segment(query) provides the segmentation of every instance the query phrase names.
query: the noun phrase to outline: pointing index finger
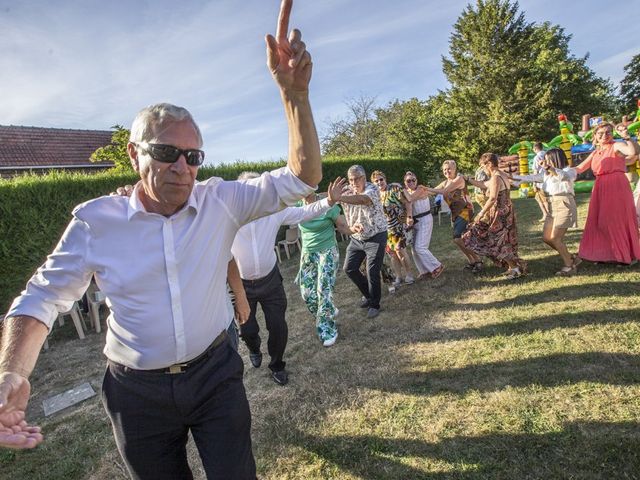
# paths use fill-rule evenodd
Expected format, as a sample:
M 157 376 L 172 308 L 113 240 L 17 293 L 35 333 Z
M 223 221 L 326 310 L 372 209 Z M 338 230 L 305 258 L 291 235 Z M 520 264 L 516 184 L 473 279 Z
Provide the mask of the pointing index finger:
M 286 42 L 287 38 L 287 34 L 289 25 L 289 20 L 292 7 L 293 0 L 282 0 L 279 15 L 276 36 L 278 43 Z

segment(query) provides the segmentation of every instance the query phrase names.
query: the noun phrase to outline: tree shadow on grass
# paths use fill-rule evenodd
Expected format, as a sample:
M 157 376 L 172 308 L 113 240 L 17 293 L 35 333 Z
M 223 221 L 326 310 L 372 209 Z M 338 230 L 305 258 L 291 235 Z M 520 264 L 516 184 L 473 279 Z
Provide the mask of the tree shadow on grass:
M 616 385 L 633 385 L 640 384 L 640 355 L 607 353 L 601 352 L 588 352 L 571 354 L 557 354 L 519 360 L 493 362 L 440 370 L 399 372 L 395 382 L 390 382 L 386 378 L 380 385 L 366 385 L 380 390 L 430 396 L 445 392 L 459 394 L 464 394 L 470 391 L 480 391 L 484 392 L 497 391 L 510 387 L 524 387 L 532 385 L 552 387 L 583 382 Z
M 325 460 L 330 468 L 337 468 L 360 478 L 385 480 L 390 479 L 521 479 L 588 478 L 635 479 L 640 477 L 640 424 L 633 422 L 606 423 L 602 422 L 575 422 L 566 424 L 561 431 L 546 433 L 495 434 L 475 436 L 455 436 L 433 443 L 409 439 L 389 439 L 370 435 L 352 436 L 313 436 L 297 431 L 291 438 L 300 447 Z
M 455 341 L 472 339 L 489 338 L 497 336 L 504 336 L 528 334 L 539 331 L 547 331 L 561 328 L 566 329 L 583 327 L 589 325 L 596 325 L 619 324 L 630 322 L 640 322 L 640 307 L 630 309 L 616 309 L 614 318 L 611 311 L 592 311 L 563 313 L 538 317 L 532 320 L 495 323 L 478 327 L 465 328 L 452 330 L 435 326 L 428 333 L 428 341 Z
M 544 303 L 556 302 L 560 301 L 565 302 L 569 302 L 586 298 L 596 298 L 617 297 L 621 295 L 625 295 L 640 294 L 640 287 L 636 285 L 632 285 L 628 282 L 618 281 L 611 281 L 604 284 L 589 285 L 580 287 L 575 285 L 569 285 L 561 287 L 554 287 L 548 290 L 522 295 L 522 294 L 489 303 L 472 303 L 463 301 L 456 303 L 451 303 L 446 307 L 457 310 L 461 308 L 468 309 L 477 310 L 508 308 L 519 305 L 538 305 Z

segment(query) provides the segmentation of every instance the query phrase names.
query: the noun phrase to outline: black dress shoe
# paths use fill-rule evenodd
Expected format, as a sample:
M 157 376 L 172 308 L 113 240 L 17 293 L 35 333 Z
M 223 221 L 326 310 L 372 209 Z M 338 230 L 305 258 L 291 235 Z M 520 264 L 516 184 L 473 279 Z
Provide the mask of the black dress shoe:
M 273 371 L 271 375 L 274 382 L 278 384 L 283 386 L 287 384 L 288 382 L 288 374 L 285 370 L 282 370 L 278 371 Z
M 262 360 L 262 353 L 258 352 L 259 353 L 251 353 L 249 354 L 251 365 L 252 363 L 253 367 L 258 368 L 261 366 Z

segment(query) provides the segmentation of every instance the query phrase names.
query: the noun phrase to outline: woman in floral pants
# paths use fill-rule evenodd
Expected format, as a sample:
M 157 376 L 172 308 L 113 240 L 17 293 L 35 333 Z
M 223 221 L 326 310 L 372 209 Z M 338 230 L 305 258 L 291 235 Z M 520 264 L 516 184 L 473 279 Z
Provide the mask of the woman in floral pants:
M 338 336 L 335 320 L 338 311 L 333 302 L 333 292 L 338 268 L 339 256 L 336 239 L 335 230 L 336 225 L 340 231 L 347 234 L 351 233 L 338 205 L 334 205 L 325 214 L 300 224 L 300 228 L 302 240 L 302 250 L 298 277 L 302 297 L 311 313 L 316 319 L 316 327 L 317 333 L 324 346 L 328 347 L 334 344 Z M 305 203 L 311 203 L 319 199 L 315 193 L 303 199 Z

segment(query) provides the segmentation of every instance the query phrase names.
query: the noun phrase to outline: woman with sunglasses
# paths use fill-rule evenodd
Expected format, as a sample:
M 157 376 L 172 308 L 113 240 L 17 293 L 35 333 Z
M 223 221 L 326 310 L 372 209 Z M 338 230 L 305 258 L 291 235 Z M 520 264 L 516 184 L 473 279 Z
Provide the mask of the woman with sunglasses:
M 407 171 L 404 177 L 405 193 L 407 198 L 411 201 L 414 224 L 413 233 L 413 256 L 419 275 L 419 279 L 429 278 L 438 278 L 444 269 L 442 263 L 438 261 L 429 249 L 433 226 L 433 219 L 431 215 L 431 209 L 428 190 L 421 188 L 419 190 L 416 176 L 412 171 Z
M 596 178 L 592 192 L 582 239 L 580 243 L 578 262 L 580 258 L 595 262 L 614 262 L 624 264 L 630 264 L 640 259 L 640 242 L 638 236 L 638 221 L 635 210 L 632 193 L 626 174 L 626 165 L 633 162 L 633 157 L 636 153 L 636 147 L 625 128 L 619 131 L 624 141 L 616 143 L 613 139 L 613 125 L 606 122 L 595 127 L 593 138 L 596 150 L 574 169 L 579 174 L 591 168 Z
M 407 240 L 407 229 L 413 225 L 412 206 L 406 197 L 402 187 L 398 184 L 387 184 L 386 174 L 376 169 L 371 175 L 371 181 L 380 189 L 380 198 L 387 221 L 387 240 L 386 251 L 390 258 L 395 277 L 393 284 L 394 289 L 399 287 L 403 281 L 407 284 L 412 284 L 415 280 L 411 274 L 410 264 L 406 254 Z
M 556 272 L 556 276 L 571 276 L 576 274 L 575 256 L 570 254 L 564 242 L 564 236 L 569 228 L 577 226 L 577 209 L 574 194 L 574 182 L 576 178 L 575 169 L 568 167 L 568 162 L 564 151 L 558 148 L 553 148 L 546 152 L 540 164 L 543 172 L 531 175 L 512 175 L 513 180 L 539 183 L 542 191 L 547 199 L 546 213 L 543 229 L 543 241 L 549 246 L 558 252 L 564 264 L 562 268 Z

